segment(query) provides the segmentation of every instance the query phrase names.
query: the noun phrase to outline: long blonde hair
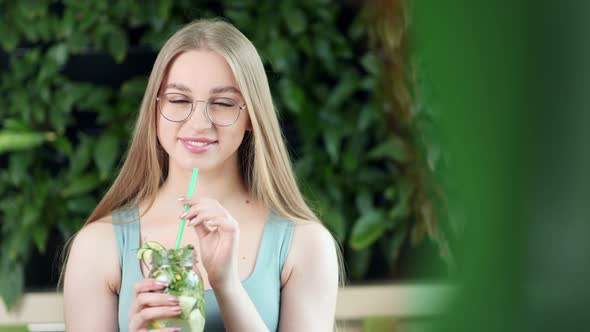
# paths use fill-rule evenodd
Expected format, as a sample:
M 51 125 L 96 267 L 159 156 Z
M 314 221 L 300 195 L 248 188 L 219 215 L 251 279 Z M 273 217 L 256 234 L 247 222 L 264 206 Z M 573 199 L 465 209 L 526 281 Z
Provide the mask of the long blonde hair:
M 120 207 L 147 201 L 148 210 L 153 203 L 160 186 L 167 177 L 168 157 L 158 142 L 156 134 L 156 98 L 162 81 L 170 63 L 176 56 L 185 51 L 195 49 L 206 49 L 214 51 L 224 57 L 231 68 L 247 105 L 252 127 L 251 134 L 246 135 L 245 139 L 239 149 L 241 172 L 248 189 L 253 196 L 284 217 L 294 221 L 320 221 L 305 201 L 297 185 L 281 132 L 264 68 L 256 49 L 248 39 L 237 29 L 229 23 L 219 20 L 206 19 L 196 21 L 187 25 L 173 35 L 160 50 L 152 70 L 143 99 L 133 136 L 126 158 L 119 174 L 110 188 L 86 221 L 85 225 L 104 217 Z
M 305 201 L 298 187 L 280 128 L 265 71 L 257 51 L 250 41 L 238 30 L 229 23 L 216 19 L 196 20 L 184 27 L 173 35 L 160 50 L 150 75 L 131 142 L 123 165 L 119 174 L 110 188 L 86 221 L 84 225 L 108 216 L 114 211 L 125 206 L 147 202 L 148 209 L 153 204 L 159 188 L 166 178 L 168 171 L 168 155 L 158 143 L 156 125 L 156 98 L 162 81 L 170 63 L 176 56 L 185 51 L 195 49 L 206 49 L 214 51 L 223 56 L 231 68 L 247 105 L 252 128 L 251 134 L 247 134 L 238 151 L 242 176 L 250 193 L 267 206 L 287 219 L 298 222 L 321 222 Z M 345 278 L 343 261 L 339 244 L 334 240 L 339 264 L 339 285 L 343 287 Z M 58 287 L 63 286 L 65 266 L 72 238 L 68 242 L 62 256 L 63 265 Z

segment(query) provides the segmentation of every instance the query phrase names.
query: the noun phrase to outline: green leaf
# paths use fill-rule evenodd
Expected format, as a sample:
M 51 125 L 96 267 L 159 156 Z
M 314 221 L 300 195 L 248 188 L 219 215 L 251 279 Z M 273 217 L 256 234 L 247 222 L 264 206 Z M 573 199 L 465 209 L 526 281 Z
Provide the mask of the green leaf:
M 361 63 L 363 67 L 366 71 L 372 75 L 377 76 L 380 74 L 382 65 L 381 66 L 381 62 L 379 59 L 375 54 L 371 53 L 366 53 L 361 59 Z
M 369 150 L 368 157 L 371 159 L 382 159 L 384 158 L 403 163 L 413 160 L 413 155 L 412 151 L 410 147 L 401 137 L 397 136 L 391 136 L 385 141 L 381 143 L 370 151 Z
M 336 164 L 338 162 L 340 151 L 340 147 L 341 141 L 340 132 L 335 128 L 326 128 L 323 134 L 324 143 L 332 164 Z
M 362 108 L 358 115 L 357 129 L 360 131 L 364 131 L 368 128 L 374 123 L 377 118 L 377 111 L 374 106 L 376 106 L 372 104 Z
M 61 153 L 69 158 L 70 157 L 72 156 L 73 150 L 71 142 L 67 139 L 67 137 L 62 136 L 58 136 L 55 142 L 54 143 L 55 148 Z
M 86 169 L 90 161 L 91 155 L 91 142 L 88 137 L 82 136 L 79 144 L 76 151 L 73 156 L 73 157 L 70 161 L 69 177 L 74 177 L 76 176 Z
M 362 215 L 355 223 L 352 229 L 351 236 L 349 242 L 349 244 L 353 249 L 358 250 L 366 248 L 373 244 L 383 233 L 387 226 L 388 222 L 381 210 L 372 210 Z
M 40 145 L 46 141 L 51 141 L 55 139 L 55 133 L 25 132 L 20 132 L 2 131 L 0 134 L 0 154 L 11 151 L 29 150 L 36 147 Z
M 4 129 L 8 132 L 27 132 L 31 131 L 31 130 L 30 126 L 26 123 L 18 119 L 10 118 L 4 120 Z
M 99 171 L 100 179 L 103 180 L 107 178 L 109 174 L 113 171 L 113 166 L 117 158 L 119 150 L 118 142 L 118 138 L 115 136 L 110 134 L 106 134 L 101 136 L 98 141 L 94 150 L 94 160 L 96 164 Z
M 410 215 L 411 211 L 411 201 L 414 191 L 415 186 L 409 179 L 405 179 L 405 178 L 400 180 L 398 187 L 398 199 L 395 205 L 390 209 L 388 214 L 390 219 L 395 220 L 405 219 Z
M 108 35 L 107 40 L 107 49 L 113 57 L 117 63 L 121 63 L 125 58 L 129 44 L 128 38 L 122 29 L 118 27 L 113 27 Z
M 374 209 L 371 195 L 370 194 L 367 190 L 361 190 L 357 192 L 356 197 L 356 205 L 359 212 L 362 213 L 366 212 L 371 211 Z
M 330 93 L 327 99 L 326 106 L 331 108 L 335 108 L 343 106 L 346 102 L 350 102 L 352 96 L 359 87 L 359 78 L 357 73 L 353 71 L 349 71 L 344 74 L 340 82 L 336 86 Z
M 9 18 L 3 17 L 0 21 L 0 36 L 3 36 L 0 39 L 0 44 L 2 48 L 6 51 L 11 51 L 15 49 L 18 45 L 19 33 L 9 26 Z
M 85 48 L 88 46 L 89 39 L 87 37 L 83 32 L 78 30 L 74 30 L 71 34 L 71 35 L 67 40 L 67 44 L 69 49 L 73 52 L 80 52 Z
M 36 227 L 32 227 L 31 236 L 32 234 L 33 241 L 35 244 L 37 248 L 40 253 L 45 253 L 47 243 L 47 239 L 49 234 L 49 228 L 45 225 L 40 225 Z
M 341 243 L 343 242 L 346 236 L 346 223 L 344 217 L 342 213 L 336 209 L 329 209 L 322 219 L 327 228 L 332 232 L 337 240 Z
M 29 167 L 33 159 L 34 154 L 29 152 L 15 152 L 10 155 L 10 159 L 9 164 L 8 171 L 11 181 L 17 186 L 21 184 L 24 180 L 24 179 L 29 177 L 30 175 Z
M 48 54 L 49 58 L 53 60 L 59 67 L 63 66 L 66 62 L 68 58 L 68 52 L 67 45 L 64 43 L 60 43 L 56 45 L 55 45 L 48 50 Z
M 279 84 L 280 89 L 283 101 L 289 110 L 294 114 L 298 114 L 305 110 L 305 103 L 306 97 L 304 91 L 300 87 L 296 85 L 291 81 L 287 79 L 282 79 Z
M 86 174 L 79 177 L 74 178 L 67 187 L 62 190 L 62 197 L 67 198 L 74 196 L 87 193 L 91 191 L 96 188 L 99 183 L 99 178 L 94 174 Z
M 392 270 L 393 269 L 398 258 L 402 247 L 407 237 L 408 231 L 408 227 L 398 227 L 388 236 L 382 237 L 379 242 L 380 246 L 381 252 L 387 263 L 389 269 Z
M 88 195 L 76 197 L 67 200 L 66 205 L 68 211 L 74 213 L 78 213 L 82 214 L 87 215 L 88 211 L 90 211 L 96 206 L 97 202 L 92 196 Z
M 369 248 L 358 250 L 354 250 L 350 252 L 349 261 L 349 270 L 351 278 L 355 280 L 359 280 L 363 278 L 366 274 L 368 270 L 371 258 L 372 252 L 373 251 Z
M 24 269 L 22 263 L 13 261 L 6 255 L 1 255 L 0 260 L 0 295 L 7 309 L 9 310 L 13 309 L 22 295 L 24 288 Z
M 278 39 L 271 41 L 267 48 L 267 53 L 273 69 L 278 72 L 287 72 L 289 69 L 289 64 L 288 59 L 289 53 L 293 52 L 293 50 L 285 39 Z
M 298 35 L 305 31 L 307 24 L 307 20 L 305 14 L 301 9 L 297 8 L 292 8 L 284 7 L 288 9 L 283 10 L 283 17 L 287 28 L 292 35 Z

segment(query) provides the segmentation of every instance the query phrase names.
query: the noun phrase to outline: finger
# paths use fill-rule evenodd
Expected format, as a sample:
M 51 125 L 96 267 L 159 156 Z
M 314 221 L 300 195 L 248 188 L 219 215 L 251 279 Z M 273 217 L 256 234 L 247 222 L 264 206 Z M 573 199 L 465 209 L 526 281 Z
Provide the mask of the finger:
M 179 197 L 178 200 L 179 201 L 183 204 L 188 205 L 192 205 L 190 206 L 197 204 L 205 199 L 202 199 L 204 198 L 194 196 L 188 197 L 190 196 L 181 196 L 183 197 Z
M 182 308 L 179 306 L 161 306 L 159 307 L 150 307 L 143 309 L 136 315 L 142 322 L 147 323 L 154 320 L 176 317 L 182 313 Z
M 199 239 L 202 239 L 210 235 L 211 231 L 207 226 L 205 226 L 203 221 L 196 223 L 192 226 L 196 233 Z
M 198 204 L 190 206 L 188 210 L 182 212 L 179 216 L 180 219 L 183 219 L 188 220 L 193 218 L 201 213 L 206 210 L 206 206 L 204 204 L 198 203 Z
M 130 320 L 130 330 L 133 331 L 138 330 L 147 325 L 151 321 L 159 319 L 172 318 L 177 316 L 182 313 L 182 308 L 179 306 L 169 307 L 171 306 L 161 306 L 159 307 L 150 307 L 143 309 L 139 312 L 133 315 Z
M 206 224 L 211 227 L 216 227 L 220 230 L 224 232 L 236 233 L 239 231 L 239 227 L 237 223 L 233 218 L 227 217 L 220 217 L 209 220 Z
M 192 217 L 189 223 L 189 226 L 195 226 L 205 221 L 214 219 L 218 217 L 215 213 L 203 211 L 196 215 L 197 216 Z
M 161 281 L 154 279 L 150 278 L 146 278 L 140 281 L 139 281 L 134 284 L 134 296 L 137 296 L 139 293 L 155 291 L 163 289 L 168 286 L 167 284 Z
M 140 293 L 137 298 L 137 304 L 140 309 L 147 307 L 162 306 L 176 306 L 179 304 L 179 300 L 176 296 L 168 294 L 158 293 Z
M 156 280 L 154 279 L 146 278 L 139 281 L 134 284 L 133 289 L 134 289 L 133 294 L 133 300 L 130 309 L 130 315 L 139 311 L 141 306 L 138 305 L 137 298 L 139 294 L 147 292 L 152 292 L 161 290 L 168 286 L 167 284 L 161 281 Z

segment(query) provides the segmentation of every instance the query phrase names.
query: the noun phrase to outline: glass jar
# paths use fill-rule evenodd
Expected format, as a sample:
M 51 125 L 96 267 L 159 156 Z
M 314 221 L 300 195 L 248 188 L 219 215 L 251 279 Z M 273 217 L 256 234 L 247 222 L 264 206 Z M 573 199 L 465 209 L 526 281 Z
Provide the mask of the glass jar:
M 177 296 L 183 312 L 178 317 L 153 321 L 148 324 L 148 329 L 156 329 L 170 327 L 177 327 L 181 328 L 181 332 L 202 332 L 204 328 L 205 318 L 204 286 L 198 274 L 193 271 L 193 247 L 189 245 L 177 250 L 171 249 L 154 250 L 151 255 L 151 268 L 148 277 L 164 282 L 169 286 L 160 292 Z

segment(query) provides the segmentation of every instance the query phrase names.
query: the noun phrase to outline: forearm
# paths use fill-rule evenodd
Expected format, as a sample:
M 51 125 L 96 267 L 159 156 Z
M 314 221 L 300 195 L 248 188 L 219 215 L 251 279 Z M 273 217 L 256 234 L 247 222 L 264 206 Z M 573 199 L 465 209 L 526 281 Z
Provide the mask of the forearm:
M 215 294 L 217 299 L 224 324 L 226 331 L 232 332 L 249 331 L 269 331 L 259 314 L 254 304 L 241 284 L 237 283 L 236 285 L 224 288 L 223 290 L 215 290 Z

